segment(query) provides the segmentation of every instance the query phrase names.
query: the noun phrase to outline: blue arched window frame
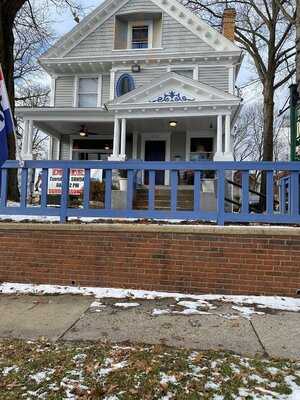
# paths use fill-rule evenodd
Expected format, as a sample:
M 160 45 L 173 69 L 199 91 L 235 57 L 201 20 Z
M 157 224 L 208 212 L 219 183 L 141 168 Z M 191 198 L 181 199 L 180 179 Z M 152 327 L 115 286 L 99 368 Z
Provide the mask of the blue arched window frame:
M 124 79 L 128 79 L 129 83 L 129 92 L 135 89 L 135 85 L 133 77 L 129 74 L 127 73 L 125 73 L 121 75 L 117 82 L 116 87 L 116 94 L 118 98 L 126 93 L 122 93 L 122 84 Z

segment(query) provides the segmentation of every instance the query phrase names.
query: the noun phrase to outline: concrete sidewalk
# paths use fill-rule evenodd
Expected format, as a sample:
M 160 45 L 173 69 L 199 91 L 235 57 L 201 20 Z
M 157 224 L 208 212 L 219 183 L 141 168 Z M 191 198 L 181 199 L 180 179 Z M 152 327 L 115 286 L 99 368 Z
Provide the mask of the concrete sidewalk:
M 116 303 L 126 300 L 106 299 L 101 300 L 103 306 L 91 308 L 94 298 L 83 296 L 59 295 L 61 296 L 0 295 L 0 338 L 11 338 L 34 339 L 42 337 L 52 340 L 102 340 L 114 342 L 129 342 L 153 344 L 164 344 L 172 346 L 203 350 L 229 350 L 245 356 L 252 356 L 256 354 L 266 355 L 277 358 L 300 359 L 300 313 L 286 312 L 270 312 L 264 315 L 254 315 L 250 320 L 237 315 L 229 304 L 222 304 L 208 314 L 198 315 L 152 315 L 153 310 L 159 308 L 174 307 L 175 299 L 145 300 L 137 300 L 140 306 L 127 308 L 116 307 Z

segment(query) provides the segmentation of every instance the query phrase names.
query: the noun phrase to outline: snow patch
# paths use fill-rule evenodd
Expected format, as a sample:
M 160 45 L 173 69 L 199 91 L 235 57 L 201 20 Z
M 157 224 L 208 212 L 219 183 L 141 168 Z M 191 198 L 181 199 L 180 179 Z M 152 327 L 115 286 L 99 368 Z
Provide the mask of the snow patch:
M 0 284 L 0 293 L 7 294 L 59 294 L 67 294 L 93 296 L 99 299 L 105 298 L 128 299 L 143 299 L 150 300 L 170 298 L 174 298 L 180 305 L 189 303 L 188 309 L 197 309 L 196 304 L 200 303 L 199 306 L 211 309 L 214 308 L 209 302 L 216 301 L 228 303 L 232 303 L 238 306 L 252 305 L 262 309 L 267 308 L 280 311 L 287 311 L 300 312 L 300 299 L 274 296 L 242 296 L 220 295 L 198 295 L 150 291 L 106 288 L 84 287 L 77 287 L 53 285 L 39 285 L 29 284 L 7 283 Z M 244 314 L 248 316 L 254 312 L 244 309 Z M 170 313 L 165 311 L 161 310 L 159 314 L 166 313 Z M 194 299 L 195 302 L 189 301 Z M 256 315 L 259 312 L 255 311 Z
M 252 316 L 256 314 L 257 315 L 264 315 L 266 314 L 262 312 L 258 312 L 252 307 L 248 307 L 236 306 L 232 306 L 232 309 L 238 311 L 244 318 L 251 319 Z
M 115 303 L 114 306 L 121 308 L 132 308 L 140 306 L 140 304 L 138 303 L 131 302 L 133 303 Z

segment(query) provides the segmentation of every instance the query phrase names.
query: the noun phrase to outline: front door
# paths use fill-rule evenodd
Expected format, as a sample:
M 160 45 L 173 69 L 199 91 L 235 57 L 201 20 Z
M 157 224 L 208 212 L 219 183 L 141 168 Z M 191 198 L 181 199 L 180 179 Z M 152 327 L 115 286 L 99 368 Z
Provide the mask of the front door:
M 151 141 L 149 140 L 145 142 L 145 161 L 165 161 L 166 155 L 166 142 L 161 140 L 155 140 Z M 155 181 L 156 185 L 164 185 L 165 179 L 165 172 L 163 171 L 156 171 L 156 179 Z M 147 185 L 149 184 L 149 175 L 148 171 L 145 171 L 144 183 Z

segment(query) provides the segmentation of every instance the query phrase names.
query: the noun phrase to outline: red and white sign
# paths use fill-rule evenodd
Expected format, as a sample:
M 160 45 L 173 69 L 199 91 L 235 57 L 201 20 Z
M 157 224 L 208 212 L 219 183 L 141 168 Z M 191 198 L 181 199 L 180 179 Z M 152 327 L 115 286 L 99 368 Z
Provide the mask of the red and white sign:
M 82 195 L 84 188 L 84 183 L 85 169 L 70 169 L 69 191 L 69 195 L 78 196 Z M 61 195 L 62 181 L 63 170 L 58 168 L 56 169 L 50 169 L 48 179 L 48 195 Z

